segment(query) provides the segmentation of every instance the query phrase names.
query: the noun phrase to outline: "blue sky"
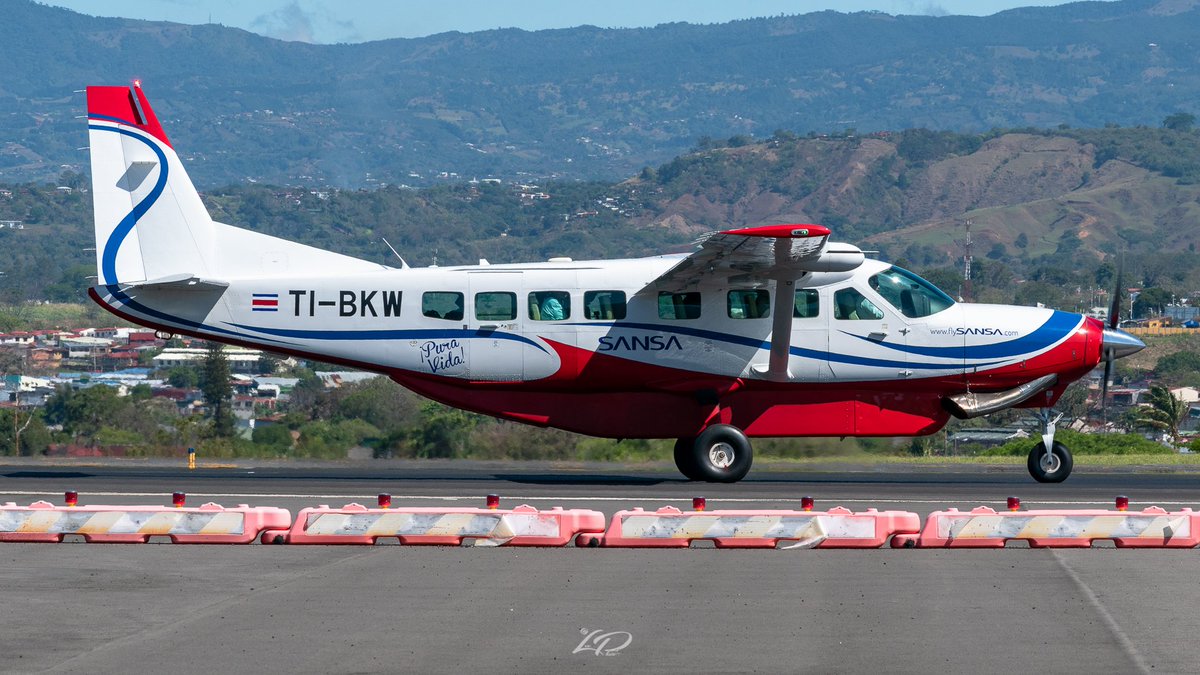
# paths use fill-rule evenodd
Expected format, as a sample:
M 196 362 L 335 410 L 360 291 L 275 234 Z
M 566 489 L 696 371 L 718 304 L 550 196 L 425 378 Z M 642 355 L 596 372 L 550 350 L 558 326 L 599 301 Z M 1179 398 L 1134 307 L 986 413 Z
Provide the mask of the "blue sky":
M 400 37 L 417 37 L 454 30 L 469 32 L 510 26 L 531 30 L 588 24 L 604 27 L 637 27 L 669 22 L 714 23 L 744 18 L 803 13 L 832 9 L 843 11 L 879 10 L 890 14 L 944 15 L 949 14 L 986 15 L 1020 6 L 1066 4 L 1061 0 L 846 0 L 839 2 L 820 0 L 607 0 L 603 2 L 579 2 L 575 0 L 105 0 L 42 0 L 46 4 L 61 6 L 87 14 L 197 24 L 211 21 L 282 39 L 321 43 L 358 42 Z

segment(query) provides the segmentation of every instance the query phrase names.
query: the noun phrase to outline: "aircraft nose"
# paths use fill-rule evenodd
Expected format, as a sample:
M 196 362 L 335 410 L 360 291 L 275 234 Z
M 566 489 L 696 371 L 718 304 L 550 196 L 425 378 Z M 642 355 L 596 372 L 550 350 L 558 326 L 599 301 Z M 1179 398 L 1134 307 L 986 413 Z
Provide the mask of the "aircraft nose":
M 1133 354 L 1143 349 L 1145 345 L 1140 339 L 1122 330 L 1107 327 L 1103 332 L 1103 350 L 1112 353 L 1113 358 L 1122 358 Z

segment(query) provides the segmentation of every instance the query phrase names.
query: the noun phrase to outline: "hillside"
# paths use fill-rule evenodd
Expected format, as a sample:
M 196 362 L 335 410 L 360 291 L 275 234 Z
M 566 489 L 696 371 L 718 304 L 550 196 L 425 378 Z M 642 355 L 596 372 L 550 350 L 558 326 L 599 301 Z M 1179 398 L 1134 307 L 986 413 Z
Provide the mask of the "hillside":
M 1200 288 L 1200 260 L 1195 252 L 1200 230 L 1200 132 L 1190 129 L 1111 129 L 1002 132 L 972 135 L 916 130 L 876 136 L 799 137 L 782 132 L 759 144 L 743 136 L 704 142 L 704 147 L 619 183 L 587 182 L 506 183 L 479 181 L 418 190 L 393 187 L 363 191 L 242 185 L 207 191 L 203 197 L 217 220 L 382 262 L 392 259 L 385 237 L 414 265 L 472 263 L 483 257 L 497 264 L 565 255 L 578 259 L 646 255 L 681 249 L 703 231 L 784 222 L 815 222 L 831 226 L 837 236 L 922 272 L 951 293 L 962 292 L 963 221 L 970 218 L 975 246 L 975 298 L 984 301 L 1036 303 L 1079 310 L 1106 303 L 1120 253 L 1124 259 L 1127 286 L 1160 287 L 1169 296 L 1190 296 Z M 0 187 L 0 221 L 21 221 L 23 229 L 0 228 L 0 302 L 29 299 L 78 300 L 93 268 L 90 200 L 86 177 L 68 173 L 59 178 L 63 189 L 29 184 Z
M 89 84 L 118 84 L 140 77 L 201 187 L 211 188 L 252 179 L 282 185 L 376 186 L 382 183 L 425 186 L 474 177 L 615 180 L 679 156 L 704 136 L 769 138 L 778 129 L 821 133 L 929 128 L 971 132 L 996 128 L 1157 124 L 1175 111 L 1196 112 L 1200 93 L 1200 0 L 1125 0 L 1006 11 L 989 17 L 925 16 L 825 12 L 706 25 L 668 24 L 642 29 L 501 30 L 345 45 L 316 45 L 280 41 L 217 25 L 186 25 L 90 17 L 24 0 L 0 0 L 0 110 L 0 182 L 41 181 L 84 166 L 81 88 Z

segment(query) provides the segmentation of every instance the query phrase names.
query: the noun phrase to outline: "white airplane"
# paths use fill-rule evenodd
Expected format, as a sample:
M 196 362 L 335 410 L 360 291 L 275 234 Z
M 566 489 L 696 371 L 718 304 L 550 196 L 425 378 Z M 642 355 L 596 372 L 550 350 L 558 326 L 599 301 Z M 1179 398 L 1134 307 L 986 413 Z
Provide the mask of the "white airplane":
M 98 274 L 91 299 L 123 319 L 156 329 L 382 372 L 410 390 L 446 404 L 519 422 L 611 438 L 676 438 L 675 463 L 688 479 L 733 482 L 747 475 L 753 458 L 748 437 L 928 435 L 942 428 L 951 416 L 972 417 L 1016 406 L 1049 409 L 1069 384 L 1097 366 L 1145 347 L 1139 340 L 1097 320 L 1053 309 L 960 303 L 911 272 L 866 257 L 858 247 L 829 241 L 830 230 L 816 225 L 781 225 L 714 232 L 692 254 L 603 261 L 556 259 L 540 263 L 396 269 L 212 221 L 206 209 L 137 82 L 131 87 L 88 87 L 87 94 Z M 1054 440 L 1054 421 L 1046 414 L 1046 434 L 1029 456 L 1029 472 L 1040 482 L 1064 481 L 1073 468 L 1069 450 Z

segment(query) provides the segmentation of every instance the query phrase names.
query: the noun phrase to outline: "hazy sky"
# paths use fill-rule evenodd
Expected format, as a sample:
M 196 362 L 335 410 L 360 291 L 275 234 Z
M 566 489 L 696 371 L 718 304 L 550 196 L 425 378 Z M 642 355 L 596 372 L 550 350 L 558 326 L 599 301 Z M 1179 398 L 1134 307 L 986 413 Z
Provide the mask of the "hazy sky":
M 282 39 L 322 43 L 370 41 L 398 37 L 417 37 L 454 30 L 468 32 L 512 26 L 529 30 L 569 27 L 587 24 L 603 27 L 640 27 L 669 22 L 714 23 L 744 18 L 803 13 L 832 9 L 844 12 L 877 10 L 892 14 L 957 14 L 986 15 L 1019 6 L 1066 4 L 1063 0 L 818 0 L 616 0 L 581 2 L 573 0 L 120 0 L 42 0 L 46 4 L 65 7 L 87 14 L 197 24 L 211 21 Z

